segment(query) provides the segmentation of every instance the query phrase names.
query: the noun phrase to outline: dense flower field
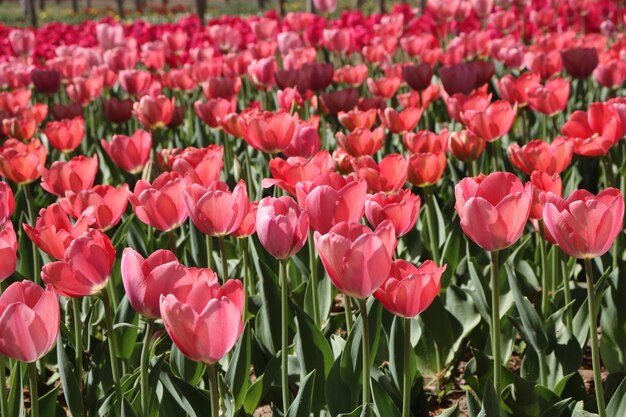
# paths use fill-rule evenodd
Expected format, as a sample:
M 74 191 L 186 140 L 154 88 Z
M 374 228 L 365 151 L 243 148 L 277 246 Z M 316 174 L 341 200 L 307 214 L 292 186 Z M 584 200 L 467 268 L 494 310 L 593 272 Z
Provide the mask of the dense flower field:
M 402 4 L 386 15 L 336 14 L 334 1 L 314 1 L 320 15 L 301 13 L 212 19 L 204 28 L 195 16 L 165 24 L 105 21 L 70 25 L 55 23 L 33 30 L 0 26 L 0 280 L 0 404 L 2 416 L 248 416 L 407 416 L 622 417 L 626 415 L 626 267 L 623 225 L 626 182 L 626 37 L 619 2 L 608 0 L 533 1 L 431 0 L 423 12 Z

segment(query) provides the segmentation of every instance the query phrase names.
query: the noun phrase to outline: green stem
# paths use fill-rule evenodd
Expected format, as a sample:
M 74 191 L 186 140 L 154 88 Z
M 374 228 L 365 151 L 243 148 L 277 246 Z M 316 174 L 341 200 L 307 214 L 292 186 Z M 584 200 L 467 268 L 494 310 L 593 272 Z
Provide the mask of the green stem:
M 499 156 L 498 141 L 492 141 L 491 143 L 490 141 L 490 146 L 492 153 L 492 168 L 493 172 L 496 172 L 500 170 L 499 165 L 500 165 L 499 160 Z
M 100 294 L 104 307 L 108 341 L 111 371 L 116 395 L 117 397 L 119 406 L 121 407 L 123 399 L 120 382 L 119 370 L 117 360 L 118 357 L 116 339 L 114 331 L 113 314 L 108 293 L 105 289 Z
M 539 243 L 541 258 L 541 272 L 542 276 L 541 281 L 542 290 L 541 297 L 541 309 L 544 320 L 544 323 L 548 318 L 550 313 L 549 308 L 549 278 L 547 268 L 547 258 L 546 243 L 544 237 L 544 226 L 541 219 L 538 221 L 539 225 L 539 232 L 537 235 Z
M 220 128 L 219 132 L 221 143 L 224 148 L 224 167 L 227 180 L 231 172 L 231 168 L 233 160 L 233 155 L 232 150 L 229 139 L 229 135 Z
M 320 325 L 320 317 L 318 301 L 318 264 L 315 250 L 314 241 L 313 231 L 311 229 L 309 232 L 308 248 L 309 246 L 309 258 L 311 278 L 311 290 L 313 309 L 313 321 L 318 328 Z
M 23 188 L 24 196 L 26 203 L 29 219 L 30 224 L 34 226 L 35 224 L 36 218 L 33 205 L 32 204 L 32 197 L 30 191 L 29 184 L 24 184 L 20 186 Z M 33 242 L 30 244 L 32 245 L 33 263 L 33 275 L 35 283 L 41 283 L 40 272 L 40 267 L 39 250 L 37 245 Z
M 221 262 L 222 270 L 221 268 L 222 279 L 222 283 L 225 283 L 228 279 L 228 267 L 227 262 L 228 260 L 226 251 L 225 242 L 224 236 L 218 236 L 218 241 L 220 252 Z
M 82 365 L 83 359 L 82 336 L 82 324 L 80 312 L 80 308 L 81 298 L 73 298 L 71 300 L 73 316 L 74 334 L 76 356 L 75 357 L 75 368 L 76 378 L 79 384 L 79 387 L 82 386 L 82 378 L 83 374 Z
M 154 233 L 154 228 L 150 226 L 148 226 L 146 248 L 149 256 L 153 251 L 154 245 L 153 239 Z
M 564 293 L 564 301 L 565 305 L 569 305 L 572 301 L 571 297 L 569 277 L 569 272 L 567 266 L 566 255 L 559 247 L 557 249 L 561 258 L 561 264 L 562 274 Z M 568 308 L 565 314 L 565 320 L 566 326 L 570 332 L 573 332 L 573 318 L 571 308 Z
M 211 417 L 219 417 L 219 395 L 217 381 L 217 373 L 215 364 L 208 364 L 207 368 L 209 379 L 209 383 L 211 403 Z
M 346 324 L 346 330 L 348 334 L 351 332 L 353 325 L 352 311 L 351 298 L 347 295 L 345 294 L 343 295 L 344 299 L 344 309 Z
M 248 241 L 248 237 L 244 237 L 242 240 L 243 262 L 243 279 L 244 301 L 243 313 L 242 315 L 244 322 L 247 320 L 248 312 L 248 297 L 252 294 L 250 278 L 249 267 Z
M 424 192 L 426 199 L 426 216 L 427 228 L 430 241 L 430 247 L 431 253 L 433 260 L 436 264 L 439 264 L 440 256 L 439 251 L 438 240 L 438 236 L 435 232 L 435 225 L 436 217 L 434 205 L 434 200 L 435 198 L 432 192 L 432 186 L 424 187 Z
M 369 323 L 367 311 L 367 304 L 365 299 L 358 299 L 361 314 L 362 334 L 363 364 L 363 411 L 365 412 L 369 409 L 370 387 L 370 358 Z
M 33 362 L 28 364 L 28 368 L 30 380 L 30 390 L 31 412 L 31 417 L 39 417 L 39 406 L 38 383 L 38 374 L 36 364 L 37 363 Z
M 281 295 L 281 377 L 282 400 L 283 404 L 283 415 L 286 415 L 289 405 L 288 369 L 288 293 L 287 270 L 287 264 L 288 260 L 282 259 L 280 263 Z
M 168 234 L 168 238 L 170 249 L 170 251 L 174 253 L 175 256 L 176 254 L 176 243 L 173 230 L 171 230 L 166 234 Z
M 149 376 L 150 358 L 151 340 L 153 332 L 154 322 L 152 319 L 147 319 L 145 326 L 145 331 L 140 362 L 140 379 L 141 401 L 141 406 L 144 416 L 150 416 L 150 395 Z
M 522 128 L 522 133 L 521 144 L 526 144 L 528 141 L 528 130 L 527 126 L 528 120 L 527 121 L 528 116 L 526 107 L 521 112 L 522 118 L 521 122 Z
M 207 266 L 210 270 L 214 268 L 213 259 L 213 248 L 212 237 L 206 234 L 205 238 L 207 257 Z
M 498 397 L 501 392 L 501 348 L 500 333 L 499 282 L 498 272 L 499 268 L 499 252 L 494 250 L 491 254 L 491 275 L 492 309 L 491 327 L 492 349 L 494 365 L 493 371 L 494 377 L 494 383 L 496 394 Z
M 597 314 L 592 266 L 590 259 L 584 259 L 587 289 L 587 301 L 589 313 L 589 322 L 592 358 L 592 363 L 598 413 L 600 417 L 606 417 L 606 409 L 602 383 L 601 370 L 600 355 L 596 322 Z
M 411 345 L 410 340 L 411 320 L 407 318 L 404 318 L 404 356 L 403 387 L 403 398 L 402 417 L 410 417 L 410 403 L 411 381 L 410 361 Z
M 3 416 L 9 415 L 8 405 L 6 377 L 6 363 L 4 355 L 0 355 L 0 383 L 2 384 L 0 387 L 0 411 Z
M 539 358 L 539 366 L 540 380 L 540 384 L 545 387 L 547 386 L 547 378 L 546 361 L 547 361 L 545 352 L 543 351 L 539 351 L 538 353 L 537 351 Z

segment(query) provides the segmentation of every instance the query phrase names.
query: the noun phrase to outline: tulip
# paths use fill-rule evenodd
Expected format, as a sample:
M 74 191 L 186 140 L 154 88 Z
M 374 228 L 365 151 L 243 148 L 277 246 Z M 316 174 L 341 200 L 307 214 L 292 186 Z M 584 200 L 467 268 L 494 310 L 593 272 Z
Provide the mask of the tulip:
M 536 73 L 544 80 L 561 71 L 563 65 L 560 52 L 557 49 L 549 52 L 535 51 L 527 52 L 524 57 L 525 65 L 531 72 Z
M 561 178 L 558 173 L 550 174 L 540 171 L 534 171 L 530 177 L 530 182 L 532 186 L 532 202 L 529 217 L 532 220 L 538 220 L 543 218 L 543 208 L 545 201 L 545 193 L 549 192 L 557 196 L 561 197 L 562 193 L 562 183 Z
M 135 102 L 133 106 L 133 112 L 142 125 L 150 130 L 163 128 L 171 122 L 173 115 L 175 103 L 175 98 L 169 98 L 163 95 L 153 97 L 149 95 L 146 95 L 141 98 L 139 102 Z
M 101 231 L 92 229 L 72 241 L 65 252 L 63 260 L 54 262 L 44 265 L 41 274 L 43 281 L 47 284 L 52 285 L 56 292 L 63 296 L 74 298 L 93 295 L 103 290 L 111 274 L 115 255 L 115 251 L 109 238 Z
M 57 71 L 53 69 L 35 69 L 30 72 L 30 76 L 36 90 L 40 93 L 48 95 L 53 95 L 59 90 L 61 83 L 61 74 Z
M 477 160 L 484 151 L 487 143 L 480 137 L 467 130 L 461 130 L 463 131 L 450 133 L 448 146 L 452 154 L 458 159 L 464 162 L 471 162 Z
M 118 124 L 122 124 L 128 122 L 132 116 L 133 101 L 129 99 L 119 100 L 113 98 L 103 100 L 103 113 L 106 120 L 113 123 Z
M 408 133 L 405 135 L 404 142 L 412 153 L 408 160 L 408 181 L 417 186 L 424 187 L 434 184 L 439 181 L 447 165 L 446 151 L 448 140 L 448 133 L 445 128 L 438 136 L 433 133 L 428 131 L 423 131 L 416 133 Z
M 368 77 L 367 84 L 368 88 L 371 93 L 376 96 L 388 99 L 394 96 L 401 83 L 401 79 L 396 77 L 389 78 L 383 77 L 376 80 Z
M 122 89 L 132 96 L 141 97 L 147 94 L 152 80 L 152 76 L 149 71 L 131 69 L 129 70 L 124 70 L 119 73 L 119 82 Z
M 65 105 L 57 103 L 53 105 L 52 110 L 52 115 L 54 119 L 58 121 L 78 117 L 83 117 L 83 106 L 79 103 L 73 103 L 69 105 Z
M 595 48 L 571 48 L 561 52 L 562 61 L 567 73 L 574 78 L 580 79 L 589 77 L 598 65 L 599 61 L 597 52 Z
M 449 95 L 453 95 L 457 93 L 461 93 L 468 96 L 474 89 L 480 86 L 478 83 L 478 70 L 475 64 L 471 63 L 459 63 L 459 64 L 448 66 L 442 66 L 439 70 L 439 75 L 444 89 Z
M 626 80 L 626 62 L 620 59 L 612 59 L 607 62 L 599 64 L 594 71 L 594 76 L 599 85 L 612 89 L 615 89 L 624 84 Z
M 520 108 L 528 104 L 528 90 L 531 90 L 540 85 L 540 78 L 538 74 L 530 72 L 531 73 L 525 73 L 516 78 L 510 74 L 508 74 L 503 77 L 496 83 L 501 97 L 512 105 L 517 103 Z
M 384 145 L 385 135 L 383 128 L 380 127 L 373 130 L 362 128 L 358 128 L 346 135 L 341 132 L 337 132 L 335 136 L 338 144 L 347 152 L 352 156 L 357 157 L 367 155 L 372 155 L 378 151 Z
M 165 172 L 155 179 L 151 185 L 148 181 L 140 180 L 136 183 L 133 193 L 128 196 L 130 202 L 134 212 L 142 222 L 163 232 L 168 232 L 177 228 L 187 219 L 188 213 L 182 197 L 183 190 L 185 186 L 185 180 L 180 175 L 174 172 Z
M 6 136 L 21 140 L 25 142 L 30 140 L 34 135 L 37 127 L 37 123 L 35 119 L 27 116 L 20 116 L 4 119 L 2 121 L 2 133 Z
M 31 281 L 25 280 L 10 285 L 0 297 L 0 354 L 18 361 L 32 363 L 43 357 L 53 348 L 59 332 L 60 324 L 60 308 L 56 293 L 49 287 L 44 289 Z
M 98 159 L 97 154 L 90 158 L 80 155 L 71 159 L 67 162 L 55 161 L 48 170 L 40 165 L 41 181 L 41 187 L 48 192 L 60 197 L 64 196 L 67 191 L 73 192 L 77 192 L 88 189 L 92 187 L 98 170 Z
M 328 14 L 334 13 L 337 7 L 337 0 L 313 0 L 314 5 L 317 10 L 321 13 Z
M 461 117 L 467 129 L 488 142 L 493 142 L 506 134 L 511 128 L 515 118 L 517 109 L 517 105 L 511 106 L 507 101 L 499 100 L 489 105 L 489 107 L 483 111 L 479 111 L 469 109 L 462 112 Z
M 297 116 L 293 116 L 288 113 L 280 111 L 275 113 L 265 111 L 252 116 L 248 121 L 248 127 L 244 134 L 245 141 L 251 146 L 256 149 L 266 153 L 277 153 L 288 147 L 294 136 L 298 119 Z
M 267 91 L 273 88 L 275 82 L 274 75 L 277 69 L 277 65 L 274 56 L 270 57 L 264 58 L 252 62 L 248 67 L 248 74 L 253 85 L 256 89 Z
M 114 135 L 109 142 L 104 139 L 101 140 L 101 144 L 106 153 L 117 166 L 126 171 L 132 174 L 137 174 L 143 171 L 150 158 L 150 154 L 152 147 L 152 135 L 148 132 L 139 128 L 130 137 L 125 135 Z
M 73 78 L 70 84 L 67 84 L 66 91 L 72 102 L 85 105 L 101 96 L 104 85 L 104 79 L 101 75 L 99 76 L 81 77 Z
M 449 116 L 454 120 L 460 123 L 464 123 L 461 115 L 465 110 L 484 111 L 488 108 L 491 100 L 491 96 L 480 90 L 476 90 L 467 96 L 460 93 L 454 94 L 446 99 L 446 106 Z
M 354 87 L 358 86 L 364 83 L 368 76 L 369 70 L 366 64 L 359 64 L 355 66 L 346 65 L 338 69 L 334 73 L 334 80 L 340 83 L 344 83 Z
M 30 89 L 14 89 L 16 90 L 0 92 L 0 109 L 8 113 L 13 114 L 17 113 L 20 110 L 27 107 L 30 101 L 32 93 Z
M 20 185 L 28 184 L 38 179 L 41 175 L 38 169 L 41 166 L 45 165 L 47 157 L 47 152 L 45 148 L 37 138 L 26 144 L 15 139 L 7 139 L 0 149 L 0 175 Z
M 429 64 L 424 62 L 417 65 L 405 65 L 402 69 L 402 76 L 411 89 L 421 92 L 430 86 L 433 73 L 433 67 Z
M 6 221 L 9 220 L 15 210 L 16 205 L 13 193 L 11 187 L 7 183 L 0 181 L 0 227 L 5 224 Z
M 545 86 L 538 84 L 527 89 L 527 100 L 529 105 L 532 110 L 538 111 L 548 116 L 554 116 L 565 109 L 570 93 L 570 83 L 567 79 L 559 78 L 553 78 L 545 83 Z
M 0 257 L 2 261 L 0 264 L 0 282 L 11 276 L 15 272 L 17 264 L 17 254 L 18 244 L 16 235 L 12 223 L 6 220 L 0 228 Z
M 573 144 L 575 154 L 586 156 L 599 156 L 607 154 L 611 147 L 619 141 L 623 134 L 623 128 L 620 117 L 614 107 L 607 103 L 592 103 L 587 112 L 578 110 L 573 112 L 569 119 L 562 127 L 562 132 Z
M 267 197 L 260 201 L 258 206 L 256 223 L 257 235 L 263 247 L 273 256 L 278 259 L 283 260 L 292 256 L 301 249 L 306 241 L 309 227 L 308 214 L 290 197 L 285 196 L 277 198 Z
M 377 119 L 377 111 L 374 109 L 365 110 L 365 111 L 356 109 L 345 112 L 339 112 L 337 116 L 340 124 L 351 132 L 359 128 L 371 130 Z
M 383 124 L 390 132 L 399 134 L 414 130 L 418 123 L 422 113 L 421 109 L 410 107 L 399 112 L 392 108 L 386 108 L 383 112 L 379 112 L 379 115 Z
M 415 225 L 420 210 L 421 200 L 419 196 L 415 195 L 408 189 L 405 189 L 393 194 L 387 194 L 380 192 L 373 195 L 368 195 L 365 202 L 365 214 L 369 223 L 376 228 L 383 222 L 387 220 L 391 222 L 394 227 L 396 237 L 400 237 L 408 233 Z
M 352 45 L 353 38 L 351 30 L 347 28 L 324 29 L 323 34 L 324 45 L 328 50 L 339 53 L 347 53 L 350 49 Z
M 8 37 L 9 43 L 13 51 L 16 55 L 21 56 L 26 56 L 31 54 L 34 50 L 36 46 L 36 40 L 35 33 L 30 30 L 14 29 L 9 32 Z
M 220 126 L 222 121 L 226 115 L 235 112 L 235 107 L 231 101 L 221 98 L 216 99 L 210 99 L 206 104 L 199 100 L 194 103 L 194 109 L 197 116 L 212 129 Z
M 326 233 L 336 224 L 342 222 L 358 222 L 364 212 L 364 202 L 367 189 L 367 185 L 365 181 L 351 177 L 345 178 L 337 173 L 330 173 L 321 175 L 313 181 L 300 182 L 296 186 L 296 192 L 299 204 L 307 211 L 311 228 L 321 233 Z
M 299 120 L 296 129 L 294 136 L 288 146 L 282 152 L 284 156 L 289 157 L 297 156 L 305 158 L 310 158 L 320 151 L 320 137 L 318 132 L 319 124 L 319 116 L 311 116 L 308 121 Z
M 352 110 L 358 104 L 359 94 L 357 90 L 351 88 L 344 90 L 337 90 L 333 92 L 326 92 L 321 94 L 320 98 L 323 109 L 330 114 L 337 114 L 342 111 L 346 112 Z
M 294 196 L 296 195 L 296 184 L 302 181 L 313 181 L 322 174 L 329 173 L 334 171 L 334 166 L 333 161 L 330 155 L 327 151 L 321 151 L 314 156 L 310 161 L 301 157 L 291 157 L 285 160 L 277 157 L 269 161 L 269 166 L 270 172 L 273 178 L 264 178 L 261 185 L 265 188 L 275 185 Z
M 572 160 L 573 148 L 572 143 L 561 137 L 557 137 L 551 144 L 540 140 L 533 140 L 521 147 L 517 144 L 510 145 L 508 153 L 511 163 L 528 175 L 537 170 L 550 174 L 560 174 L 568 167 Z
M 58 121 L 54 121 L 47 124 L 45 128 L 45 133 L 51 145 L 62 152 L 71 152 L 79 146 L 85 135 L 85 129 L 83 117 L 74 117 L 76 118 Z
M 387 193 L 397 191 L 404 186 L 407 176 L 408 162 L 402 155 L 396 154 L 389 154 L 382 159 L 380 163 L 376 163 L 372 157 L 368 156 L 352 159 L 352 167 L 357 176 L 367 182 L 368 192 L 374 193 L 383 191 Z
M 125 211 L 128 203 L 129 186 L 125 183 L 122 187 L 118 188 L 108 185 L 98 185 L 90 189 L 77 192 L 66 192 L 65 198 L 60 199 L 59 203 L 65 212 L 75 219 L 79 218 L 88 208 L 92 208 L 95 220 L 94 226 L 99 229 L 106 231 L 117 225 Z

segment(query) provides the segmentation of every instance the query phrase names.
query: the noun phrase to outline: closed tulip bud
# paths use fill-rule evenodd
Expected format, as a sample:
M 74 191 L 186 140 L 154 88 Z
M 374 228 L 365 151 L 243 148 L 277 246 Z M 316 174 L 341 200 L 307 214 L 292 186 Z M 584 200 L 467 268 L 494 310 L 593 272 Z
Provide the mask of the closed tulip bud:
M 45 128 L 45 133 L 48 140 L 53 147 L 63 152 L 71 152 L 79 146 L 85 135 L 84 121 L 82 117 L 75 117 L 75 118 L 58 121 L 49 122 Z
M 93 229 L 72 241 L 66 251 L 62 260 L 44 265 L 41 275 L 44 282 L 53 286 L 56 292 L 63 296 L 77 298 L 93 295 L 103 290 L 111 274 L 115 256 L 115 250 L 109 238 L 101 231 Z
M 97 154 L 90 158 L 80 155 L 71 159 L 67 162 L 57 161 L 53 162 L 49 170 L 40 165 L 41 181 L 41 187 L 48 192 L 61 197 L 65 196 L 65 192 L 77 192 L 91 188 L 98 172 L 98 159 Z
M 449 140 L 449 148 L 452 154 L 458 159 L 464 162 L 470 162 L 478 159 L 485 149 L 486 143 L 483 139 L 467 130 L 461 130 L 463 131 L 450 133 Z
M 150 158 L 150 152 L 152 148 L 152 135 L 148 132 L 139 128 L 132 136 L 119 135 L 115 135 L 111 138 L 111 142 L 101 139 L 101 145 L 107 154 L 118 167 L 132 174 L 137 174 L 143 171 Z
M 30 55 L 32 51 L 34 51 L 36 44 L 36 40 L 35 33 L 30 30 L 14 29 L 9 32 L 8 37 L 9 42 L 11 47 L 17 56 L 25 56 Z
M 151 185 L 148 181 L 140 180 L 136 183 L 133 193 L 128 196 L 134 212 L 142 222 L 163 232 L 167 232 L 177 228 L 187 219 L 188 213 L 182 197 L 183 190 L 186 184 L 184 179 L 178 174 L 174 172 L 165 172 L 155 179 Z
M 379 288 L 374 291 L 373 296 L 383 304 L 387 310 L 398 316 L 406 318 L 413 318 L 428 308 L 438 294 L 441 288 L 441 277 L 447 266 L 438 267 L 432 260 L 425 261 L 418 267 L 400 258 L 392 263 L 389 275 Z
M 556 242 L 564 252 L 573 257 L 581 259 L 588 259 L 601 256 L 607 252 L 623 229 L 624 207 L 624 200 L 620 191 L 614 188 L 608 188 L 595 195 L 585 190 L 578 190 L 574 192 L 565 200 L 548 199 L 543 209 L 543 219 L 546 227 Z
M 11 221 L 5 221 L 0 228 L 0 258 L 2 261 L 0 264 L 0 282 L 11 276 L 15 272 L 17 264 L 17 256 L 18 244 L 16 235 Z
M 456 201 L 455 208 L 460 218 L 463 231 L 473 241 L 487 251 L 496 251 L 507 248 L 519 240 L 528 220 L 532 199 L 532 192 L 530 183 L 524 185 L 514 174 L 503 172 L 496 172 L 490 174 L 480 181 L 469 177 L 462 180 L 456 185 L 455 190 Z
M 431 81 L 433 73 L 433 69 L 431 65 L 425 62 L 415 65 L 407 65 L 403 66 L 402 71 L 402 75 L 404 79 L 407 83 L 411 89 L 421 92 L 430 86 Z
M 261 200 L 258 205 L 256 223 L 256 230 L 259 240 L 268 253 L 278 259 L 286 259 L 292 256 L 302 248 L 307 239 L 309 228 L 309 222 L 307 213 L 300 207 L 292 197 L 286 196 L 277 198 L 267 197 Z
M 390 221 L 394 227 L 396 237 L 400 237 L 408 233 L 414 227 L 417 220 L 421 204 L 420 196 L 414 195 L 409 189 L 405 189 L 393 194 L 387 194 L 383 192 L 372 195 L 367 195 L 365 203 L 365 214 L 369 222 L 372 226 L 376 227 L 386 220 Z
M 334 171 L 334 164 L 331 155 L 326 151 L 321 151 L 314 156 L 310 161 L 301 157 L 291 157 L 285 160 L 279 157 L 271 159 L 268 165 L 273 178 L 265 178 L 262 182 L 263 187 L 267 188 L 275 185 L 284 190 L 293 196 L 296 195 L 296 184 L 303 181 L 313 181 L 322 174 Z
M 25 280 L 10 285 L 0 296 L 0 354 L 12 359 L 29 363 L 34 362 L 46 355 L 55 345 L 60 326 L 60 310 L 58 298 L 54 291 L 49 287 L 45 289 L 31 281 Z
M 331 92 L 321 93 L 320 98 L 323 109 L 327 112 L 334 115 L 342 111 L 346 112 L 352 110 L 357 106 L 359 98 L 359 94 L 356 89 L 350 88 L 351 89 L 339 90 Z
M 48 95 L 53 95 L 59 90 L 61 83 L 61 74 L 57 71 L 53 69 L 35 69 L 30 72 L 30 76 L 36 90 L 40 93 Z
M 118 224 L 127 207 L 129 190 L 126 183 L 122 187 L 118 188 L 108 185 L 98 185 L 90 189 L 77 192 L 67 192 L 65 198 L 59 200 L 59 203 L 66 213 L 77 220 L 88 208 L 92 208 L 94 214 L 95 222 L 94 227 L 106 231 Z
M 133 112 L 142 125 L 149 129 L 157 129 L 166 127 L 171 121 L 173 116 L 175 104 L 175 99 L 173 96 L 171 99 L 163 95 L 155 97 L 148 95 L 141 97 L 140 102 L 135 102 L 133 106 Z
M 570 75 L 574 78 L 580 79 L 589 77 L 593 73 L 594 69 L 598 66 L 599 60 L 597 52 L 595 48 L 571 48 L 561 52 L 562 61 L 566 71 Z
M 248 68 L 248 74 L 254 87 L 260 90 L 268 91 L 273 87 L 275 82 L 274 75 L 277 69 L 276 61 L 274 57 L 263 58 L 252 62 Z
M 341 222 L 335 225 L 326 234 L 315 233 L 315 244 L 321 260 L 333 284 L 346 295 L 360 299 L 365 299 L 381 286 L 387 278 L 391 267 L 391 259 L 395 249 L 396 241 L 393 227 L 389 221 L 384 221 L 373 231 L 360 223 L 350 222 Z
M 47 152 L 45 148 L 37 138 L 26 144 L 14 139 L 7 139 L 0 149 L 0 175 L 18 184 L 27 184 L 34 181 L 40 177 L 39 166 L 44 166 L 47 158 Z
M 521 147 L 515 143 L 510 146 L 508 153 L 511 163 L 528 175 L 532 174 L 533 171 L 541 171 L 550 174 L 560 174 L 568 167 L 572 160 L 573 148 L 572 144 L 568 141 L 561 137 L 557 137 L 551 144 L 540 140 L 533 140 Z
M 247 128 L 244 134 L 244 138 L 247 143 L 254 148 L 263 152 L 272 154 L 277 153 L 288 147 L 294 136 L 298 120 L 297 116 L 293 116 L 286 112 L 281 111 L 274 113 L 263 111 L 250 117 Z

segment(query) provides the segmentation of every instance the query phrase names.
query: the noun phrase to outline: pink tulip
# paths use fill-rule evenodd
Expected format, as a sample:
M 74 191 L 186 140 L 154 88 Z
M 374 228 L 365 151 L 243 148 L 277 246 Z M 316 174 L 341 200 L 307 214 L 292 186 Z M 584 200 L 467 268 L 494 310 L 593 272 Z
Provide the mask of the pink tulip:
M 322 13 L 326 13 L 328 14 L 332 13 L 336 10 L 337 6 L 337 0 L 313 0 L 314 5 L 317 10 Z
M 98 185 L 90 189 L 77 192 L 67 192 L 65 198 L 59 200 L 59 203 L 63 210 L 75 219 L 79 218 L 88 208 L 92 208 L 95 220 L 95 227 L 100 229 L 106 231 L 118 224 L 127 207 L 129 191 L 127 184 L 123 184 L 120 188 L 116 188 L 110 185 Z
M 15 209 L 16 205 L 13 193 L 11 187 L 7 183 L 0 181 L 0 226 L 4 225 L 4 224 L 12 215 Z
M 297 116 L 293 116 L 286 112 L 282 111 L 275 113 L 265 111 L 251 116 L 248 122 L 248 126 L 244 134 L 244 138 L 247 143 L 254 148 L 267 153 L 277 153 L 288 147 L 294 136 L 298 120 Z
M 400 237 L 408 233 L 415 225 L 420 210 L 421 200 L 419 196 L 414 195 L 410 190 L 406 189 L 394 194 L 385 194 L 383 191 L 373 195 L 368 195 L 365 202 L 365 214 L 369 222 L 372 226 L 376 227 L 386 220 L 390 221 L 394 227 L 396 237 Z
M 352 159 L 352 167 L 356 175 L 367 182 L 368 192 L 376 193 L 382 191 L 387 193 L 397 191 L 405 185 L 408 173 L 408 162 L 401 154 L 388 154 L 377 164 L 372 157 L 368 156 Z
M 257 209 L 256 228 L 257 235 L 263 247 L 273 256 L 278 259 L 286 259 L 292 256 L 302 248 L 307 239 L 309 227 L 309 222 L 307 213 L 300 207 L 292 197 L 286 196 L 277 198 L 267 197 L 260 201 Z
M 98 172 L 98 158 L 96 154 L 91 158 L 80 155 L 71 159 L 67 162 L 55 161 L 48 170 L 41 165 L 40 170 L 42 182 L 41 187 L 45 190 L 60 197 L 64 196 L 66 192 L 79 192 L 91 188 Z
M 165 172 L 155 179 L 151 184 L 144 180 L 139 180 L 136 184 L 133 194 L 129 194 L 129 200 L 136 215 L 142 222 L 163 232 L 167 232 L 177 228 L 187 219 L 188 213 L 182 197 L 183 190 L 185 186 L 185 180 L 180 175 L 174 172 Z
M 51 145 L 55 148 L 63 152 L 68 152 L 72 151 L 78 147 L 82 141 L 85 135 L 84 121 L 82 117 L 74 117 L 76 118 L 58 121 L 54 121 L 47 124 L 45 129 L 45 133 Z
M 488 142 L 491 142 L 500 138 L 506 134 L 511 128 L 515 119 L 517 109 L 517 105 L 512 106 L 504 100 L 499 100 L 489 105 L 485 111 L 469 109 L 460 114 L 467 129 Z
M 24 362 L 34 362 L 46 355 L 54 346 L 59 332 L 60 324 L 60 309 L 57 294 L 49 287 L 45 290 L 31 281 L 25 280 L 11 284 L 0 297 L 0 354 L 13 359 Z
M 11 276 L 15 272 L 17 264 L 17 254 L 18 244 L 16 235 L 12 223 L 8 221 L 2 226 L 0 226 L 0 258 L 3 262 L 0 262 L 0 282 Z
M 116 165 L 122 169 L 132 174 L 137 174 L 142 172 L 150 157 L 150 153 L 152 146 L 152 137 L 150 133 L 139 128 L 132 136 L 118 135 L 114 135 L 111 139 L 111 143 L 103 139 L 101 141 L 102 147 Z
M 278 157 L 272 159 L 269 163 L 269 168 L 273 178 L 265 178 L 262 182 L 263 187 L 267 188 L 275 185 L 292 195 L 296 195 L 296 184 L 303 181 L 313 181 L 322 174 L 334 171 L 334 166 L 332 158 L 328 151 L 321 151 L 314 156 L 310 161 L 301 157 L 290 157 L 285 160 Z

